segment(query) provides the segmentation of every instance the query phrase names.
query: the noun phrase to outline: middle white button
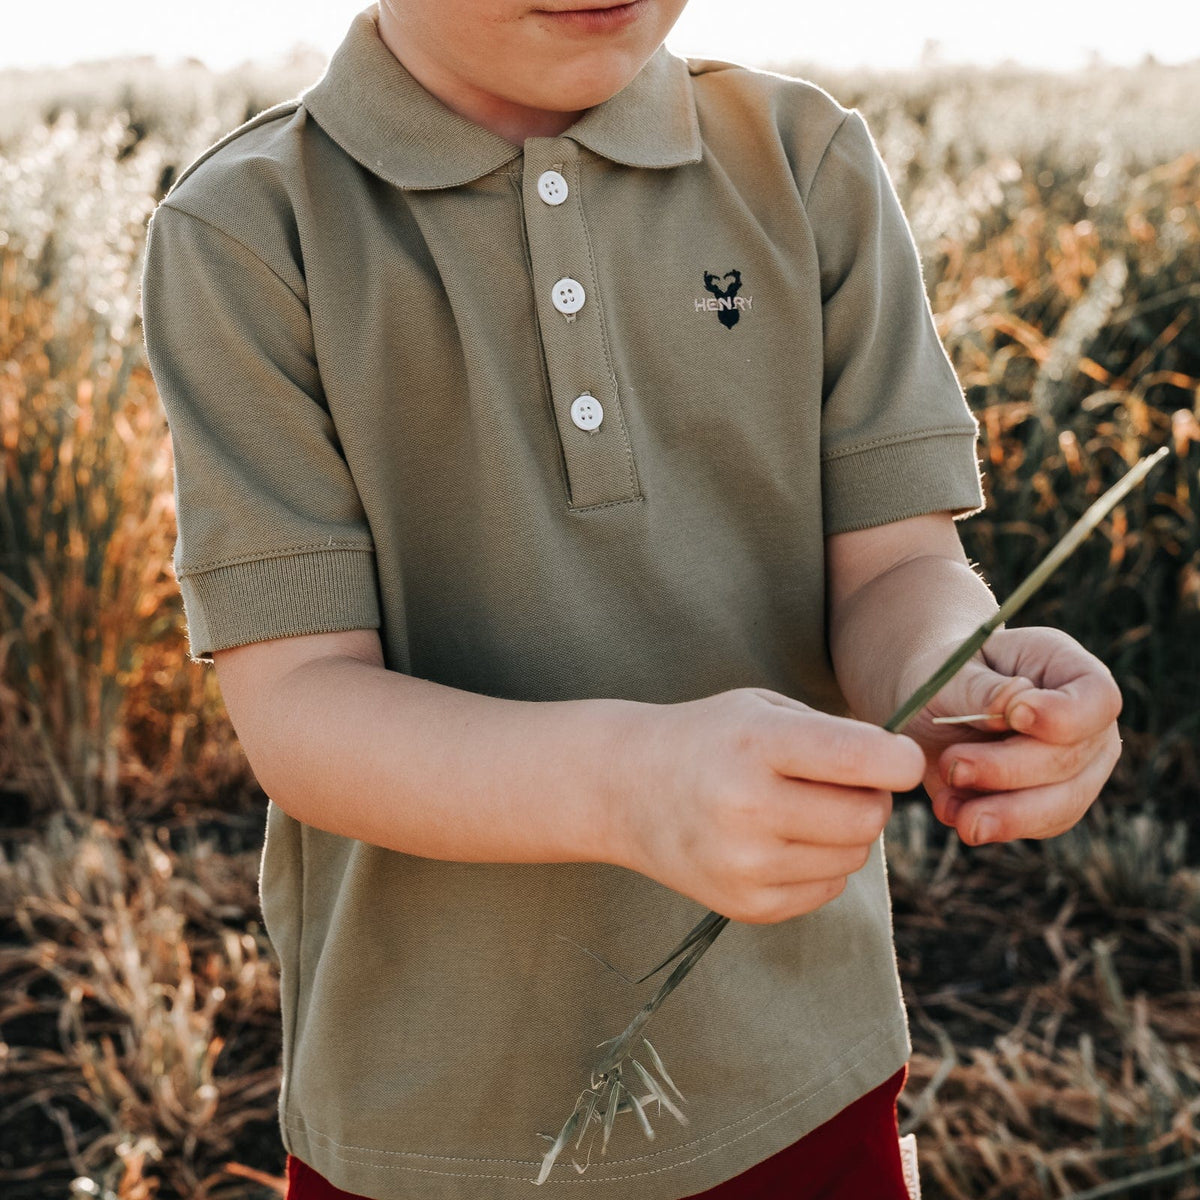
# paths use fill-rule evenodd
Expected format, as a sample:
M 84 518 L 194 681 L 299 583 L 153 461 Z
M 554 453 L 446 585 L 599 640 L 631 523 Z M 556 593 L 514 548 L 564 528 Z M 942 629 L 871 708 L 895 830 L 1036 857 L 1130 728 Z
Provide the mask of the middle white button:
M 596 428 L 601 424 L 603 417 L 603 409 L 599 400 L 589 393 L 583 393 L 573 401 L 570 412 L 573 421 L 579 428 L 589 431 Z
M 555 170 L 547 170 L 540 175 L 536 186 L 540 197 L 547 205 L 556 206 L 562 204 L 567 198 L 569 189 L 565 177 L 559 172 Z
M 573 314 L 583 307 L 585 300 L 585 293 L 581 284 L 572 278 L 563 277 L 554 284 L 552 292 L 552 302 L 557 310 L 565 314 Z

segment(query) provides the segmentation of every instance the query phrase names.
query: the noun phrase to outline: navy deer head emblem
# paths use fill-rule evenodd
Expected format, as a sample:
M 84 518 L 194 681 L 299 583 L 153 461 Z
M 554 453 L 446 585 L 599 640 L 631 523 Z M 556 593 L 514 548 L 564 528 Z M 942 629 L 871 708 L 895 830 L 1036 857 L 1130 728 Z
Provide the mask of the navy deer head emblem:
M 742 285 L 741 271 L 735 269 L 727 273 L 723 277 L 712 274 L 706 271 L 704 275 L 704 285 L 706 290 L 716 297 L 727 302 L 718 309 L 718 319 L 725 327 L 731 329 L 738 322 L 740 314 L 738 307 L 733 304 L 733 300 L 737 295 Z M 734 281 L 723 288 L 719 285 L 730 279 Z

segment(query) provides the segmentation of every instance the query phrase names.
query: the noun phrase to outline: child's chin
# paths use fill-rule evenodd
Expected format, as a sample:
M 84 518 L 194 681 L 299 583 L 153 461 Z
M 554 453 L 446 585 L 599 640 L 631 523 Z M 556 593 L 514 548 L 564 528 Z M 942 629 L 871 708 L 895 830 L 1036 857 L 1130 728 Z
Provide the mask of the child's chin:
M 534 107 L 563 112 L 580 111 L 602 103 L 622 90 L 636 75 L 642 63 L 630 61 L 629 56 L 605 55 L 592 54 L 588 59 L 604 61 L 581 61 L 573 71 L 560 69 L 548 73 L 522 102 Z

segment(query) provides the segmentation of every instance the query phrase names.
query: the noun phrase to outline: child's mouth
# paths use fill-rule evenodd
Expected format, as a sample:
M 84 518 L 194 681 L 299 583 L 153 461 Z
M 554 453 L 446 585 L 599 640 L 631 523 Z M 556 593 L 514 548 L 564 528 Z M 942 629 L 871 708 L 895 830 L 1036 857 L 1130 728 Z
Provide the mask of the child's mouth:
M 559 9 L 555 10 L 543 9 L 535 10 L 541 15 L 547 18 L 557 26 L 570 28 L 585 32 L 601 32 L 614 30 L 630 24 L 648 7 L 650 0 L 631 0 L 631 2 L 604 7 Z

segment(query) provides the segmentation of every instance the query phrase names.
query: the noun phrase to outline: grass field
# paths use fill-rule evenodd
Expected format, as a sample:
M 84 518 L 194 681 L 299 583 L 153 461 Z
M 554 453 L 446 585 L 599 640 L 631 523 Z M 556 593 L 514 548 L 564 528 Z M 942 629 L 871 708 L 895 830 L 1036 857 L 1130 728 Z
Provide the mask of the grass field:
M 1046 75 L 1010 70 L 838 76 L 795 67 L 867 115 L 917 234 L 938 325 L 982 426 L 989 509 L 961 526 L 968 551 L 1005 595 L 1099 492 L 1139 456 L 1165 444 L 1176 451 L 1024 612 L 1021 622 L 1063 627 L 1110 664 L 1124 691 L 1124 757 L 1102 799 L 1075 830 L 1052 841 L 965 848 L 915 796 L 899 800 L 887 836 L 900 967 L 916 1045 L 900 1125 L 917 1133 L 925 1200 L 1200 1196 L 1200 287 L 1200 65 Z M 301 60 L 270 74 L 117 63 L 35 75 L 0 74 L 0 1178 L 7 1199 L 248 1200 L 280 1195 L 278 978 L 254 893 L 265 805 L 226 718 L 212 672 L 187 662 L 171 555 L 174 532 L 169 438 L 142 352 L 137 287 L 146 217 L 183 165 L 225 130 L 315 78 L 321 63 Z

